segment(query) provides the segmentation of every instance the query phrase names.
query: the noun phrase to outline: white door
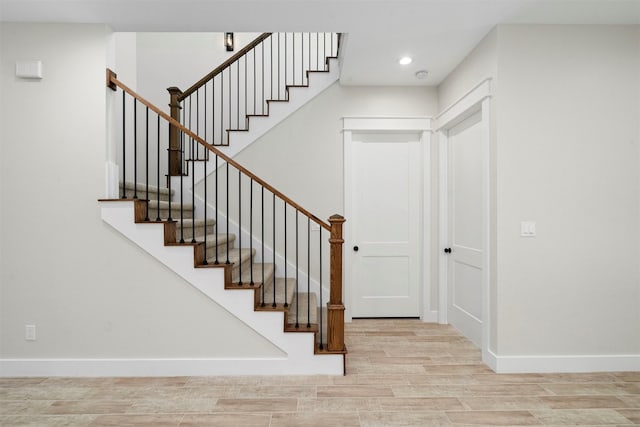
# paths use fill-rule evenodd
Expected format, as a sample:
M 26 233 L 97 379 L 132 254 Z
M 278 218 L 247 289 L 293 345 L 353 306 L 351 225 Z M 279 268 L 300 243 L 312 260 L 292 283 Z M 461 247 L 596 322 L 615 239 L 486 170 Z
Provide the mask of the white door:
M 421 200 L 421 148 L 419 135 L 399 134 L 362 134 L 353 136 L 352 159 L 352 205 L 350 222 L 353 246 L 345 249 L 352 251 L 352 317 L 418 317 L 420 313 L 420 268 L 419 259 Z
M 447 289 L 448 321 L 480 348 L 482 340 L 482 231 L 483 207 L 482 132 L 481 113 L 478 112 L 451 129 L 448 136 L 448 202 L 449 246 L 445 251 L 452 251 L 448 254 Z

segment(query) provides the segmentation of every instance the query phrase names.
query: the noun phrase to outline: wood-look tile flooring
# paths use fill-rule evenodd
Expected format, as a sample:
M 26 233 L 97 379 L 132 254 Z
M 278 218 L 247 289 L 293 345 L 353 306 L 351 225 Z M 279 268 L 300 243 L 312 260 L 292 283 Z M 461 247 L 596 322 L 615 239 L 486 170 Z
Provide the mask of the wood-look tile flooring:
M 613 425 L 640 425 L 640 373 L 535 374 L 497 375 L 482 364 L 479 350 L 449 326 L 422 323 L 416 320 L 357 320 L 346 326 L 349 352 L 346 377 L 190 377 L 168 378 L 46 378 L 0 379 L 0 425 L 5 426 L 250 426 L 416 426 Z

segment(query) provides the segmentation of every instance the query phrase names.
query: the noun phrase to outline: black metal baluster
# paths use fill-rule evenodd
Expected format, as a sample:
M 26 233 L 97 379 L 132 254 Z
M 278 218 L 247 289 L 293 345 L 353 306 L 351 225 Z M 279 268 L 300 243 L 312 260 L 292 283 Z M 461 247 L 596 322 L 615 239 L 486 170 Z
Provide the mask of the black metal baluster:
M 304 34 L 302 31 L 301 36 L 301 47 L 302 45 L 301 54 L 301 85 L 304 85 L 304 64 L 305 60 L 304 51 Z
M 137 119 L 137 99 L 133 98 L 134 103 L 133 108 L 134 106 L 134 116 L 133 120 L 134 124 L 133 128 L 134 134 L 134 197 L 132 198 L 137 199 L 137 182 L 138 184 L 137 177 L 137 135 L 138 131 L 137 130 L 138 126 Z
M 320 337 L 319 349 L 322 350 L 323 348 L 323 297 L 322 274 L 322 268 L 323 270 L 322 261 L 322 234 L 323 230 L 321 226 L 319 228 L 319 301 L 320 299 L 319 308 L 319 339 Z
M 204 260 L 203 264 L 207 264 L 206 258 L 207 250 L 207 188 L 207 172 L 208 150 L 204 147 L 204 166 L 204 204 L 203 208 L 204 212 L 204 231 L 203 235 L 204 245 Z M 207 141 L 207 96 L 206 85 L 205 83 L 204 98 L 204 140 Z M 192 219 L 195 223 L 195 202 L 192 206 L 193 212 Z M 192 193 L 195 194 L 195 189 L 194 182 L 192 179 Z M 195 175 L 195 164 L 192 170 L 192 175 Z M 194 234 L 192 242 L 195 242 L 195 234 Z
M 191 243 L 196 243 L 195 218 L 195 160 L 191 160 L 191 193 L 192 197 L 191 204 L 192 213 L 191 217 L 192 227 L 192 236 Z M 204 234 L 206 237 L 207 229 L 207 225 L 205 220 L 204 227 Z M 192 137 L 192 143 L 195 143 Z M 185 174 L 182 172 L 181 177 Z M 204 208 L 206 211 L 206 203 Z M 196 150 L 200 150 L 197 147 Z M 205 176 L 205 182 L 206 180 L 206 174 Z M 199 147 L 199 144 L 196 145 Z M 181 208 L 182 211 L 182 205 Z
M 183 208 L 184 204 L 183 199 L 183 194 L 184 190 L 183 183 L 184 174 L 181 170 L 180 179 L 180 225 L 181 223 L 180 232 L 180 243 L 184 243 L 184 213 Z M 181 150 L 184 156 L 185 148 L 185 137 L 184 133 L 180 129 L 180 134 Z M 191 129 L 191 95 L 189 98 L 189 123 L 188 128 Z M 190 145 L 190 152 L 189 157 L 193 162 L 193 140 Z M 183 111 L 182 123 L 185 123 L 185 113 L 183 108 Z M 171 212 L 169 212 L 169 216 L 171 216 Z
M 249 215 L 250 223 L 250 231 L 249 235 L 250 247 L 250 253 L 253 253 L 253 216 L 252 218 L 253 210 L 253 178 L 251 178 L 250 183 L 250 211 Z M 253 266 L 251 266 L 250 271 L 250 286 L 254 286 Z
M 230 264 L 229 255 L 229 215 L 230 217 L 229 210 L 229 163 L 225 161 L 226 169 L 226 260 L 225 264 Z M 239 259 L 241 258 L 239 252 L 238 254 Z
M 242 246 L 242 226 L 241 228 L 242 220 L 241 197 L 242 191 L 242 184 L 241 179 L 242 173 L 238 168 L 238 229 L 238 250 L 241 254 Z M 242 286 L 242 263 L 240 260 L 239 265 L 239 285 Z
M 263 116 L 265 113 L 265 87 L 264 89 L 265 83 L 264 61 L 264 42 L 261 42 L 261 58 L 262 74 L 261 78 L 262 82 L 261 84 L 262 100 L 261 105 L 262 105 L 261 109 Z
M 215 116 L 215 76 L 212 80 L 212 130 L 211 135 L 212 133 L 212 145 L 216 145 L 215 142 L 215 123 L 216 125 Z
M 220 125 L 220 145 L 224 145 L 224 69 L 220 74 L 220 81 L 221 79 L 220 88 L 220 104 L 221 102 L 220 111 L 221 116 Z M 216 162 L 216 170 L 218 166 Z
M 273 70 L 273 35 L 272 33 L 269 37 L 270 43 L 270 99 L 273 100 L 273 77 L 274 79 Z
M 310 219 L 311 218 L 307 217 L 307 324 L 307 328 L 311 328 L 310 317 L 311 317 L 310 312 L 310 304 L 311 300 L 310 295 L 310 279 L 311 275 L 310 262 Z
M 167 221 L 173 221 L 171 214 L 171 172 L 171 148 L 170 145 L 167 152 L 168 154 L 168 163 L 167 184 L 169 192 L 168 203 L 168 216 Z M 168 138 L 167 141 L 170 141 L 171 130 L 171 126 L 172 125 L 168 124 L 167 129 L 167 134 Z
M 204 256 L 203 265 L 208 265 L 207 258 L 207 232 L 206 228 L 207 220 L 207 211 L 208 205 L 207 201 L 208 197 L 207 190 L 207 161 L 205 161 L 204 164 L 204 221 L 205 225 L 204 240 Z M 194 172 L 195 174 L 195 167 Z
M 191 159 L 192 173 L 191 172 L 192 184 L 191 190 L 192 196 L 192 210 L 195 206 L 195 160 L 199 158 L 199 144 L 196 144 L 194 138 L 190 136 L 192 157 Z M 196 134 L 199 135 L 199 92 L 200 88 L 196 92 Z M 194 243 L 196 242 L 195 235 L 195 219 L 193 214 L 192 216 L 192 237 L 191 242 Z M 182 195 L 181 197 L 181 216 L 183 208 Z M 196 159 L 193 158 L 193 153 L 195 147 Z M 182 177 L 185 173 L 181 173 L 181 183 L 182 181 Z M 206 235 L 206 223 L 204 229 Z M 191 120 L 191 109 L 190 111 L 190 122 Z M 191 129 L 191 125 L 189 128 Z M 180 133 L 184 134 L 183 132 Z
M 281 99 L 280 92 L 281 83 L 280 66 L 280 45 L 281 47 L 280 38 L 280 33 L 278 33 L 278 47 L 277 52 L 278 50 L 278 56 L 277 60 L 278 62 L 277 71 L 278 81 L 277 79 L 278 95 L 278 99 Z
M 248 55 L 245 55 L 244 58 L 245 69 L 244 70 L 244 80 L 245 84 L 244 93 L 244 102 L 245 124 L 245 129 L 248 129 L 249 122 L 249 118 L 247 117 L 249 113 L 248 110 L 248 84 L 247 63 L 247 59 Z
M 184 243 L 184 214 L 183 205 L 184 207 L 183 196 L 184 190 L 183 183 L 184 173 L 180 173 L 180 222 L 181 226 L 180 228 L 181 232 L 180 243 Z M 171 211 L 169 211 L 169 217 L 171 217 Z M 168 179 L 171 180 L 170 176 Z M 182 135 L 182 130 L 181 133 Z M 193 233 L 193 228 L 192 231 Z
M 271 193 L 273 194 L 272 203 L 272 224 L 273 230 L 272 228 L 273 242 L 272 246 L 273 264 L 273 271 L 274 269 L 273 278 L 273 302 L 272 307 L 274 308 L 277 306 L 276 301 L 276 278 L 275 274 L 276 258 L 276 222 L 275 217 L 276 219 L 275 204 L 276 199 L 275 197 L 275 193 Z
M 122 108 L 122 175 L 123 179 L 122 186 L 122 194 L 121 198 L 126 199 L 126 116 L 125 112 L 126 108 L 126 93 L 123 89 Z
M 204 112 L 203 116 L 204 120 L 204 140 L 207 141 L 207 94 L 206 85 L 205 83 L 204 96 L 204 102 L 203 104 L 204 108 Z M 204 160 L 207 161 L 209 156 L 208 154 L 210 152 L 204 147 L 203 146 Z M 206 236 L 206 231 L 205 234 Z
M 215 201 L 214 199 L 215 205 L 215 228 L 216 226 L 215 233 L 215 264 L 217 265 L 219 264 L 218 253 L 218 231 L 219 231 L 218 212 L 219 208 L 218 203 L 218 168 L 219 170 L 218 163 L 218 154 L 216 154 L 215 159 L 215 166 L 214 164 L 215 172 L 215 188 L 214 195 Z
M 261 306 L 264 307 L 265 305 L 265 292 L 264 269 L 265 254 L 264 249 L 264 186 L 261 186 L 261 244 L 262 248 L 261 263 L 261 285 L 262 283 L 261 290 Z
M 145 200 L 147 201 L 146 206 L 145 221 L 149 221 L 149 108 L 147 105 L 146 109 L 145 128 L 145 149 L 146 153 L 145 157 L 146 187 L 146 193 Z
M 196 92 L 196 135 L 200 135 L 199 126 L 199 117 L 200 119 L 199 110 L 199 94 L 200 90 L 199 88 Z M 196 159 L 200 160 L 199 154 L 200 148 L 199 144 L 195 144 L 193 138 L 191 137 L 192 144 L 195 148 L 195 153 Z
M 257 82 L 256 77 L 257 74 L 256 69 L 256 50 L 254 47 L 253 52 L 253 113 L 257 115 L 257 90 L 256 86 Z
M 240 111 L 240 65 L 239 61 L 236 62 L 237 78 L 237 118 L 236 123 L 237 121 L 236 129 L 240 129 L 239 125 Z
M 190 95 L 188 99 L 189 99 L 188 127 L 191 131 L 192 129 L 192 95 Z M 193 144 L 193 140 L 190 136 L 190 141 L 191 141 L 189 149 L 189 156 L 190 160 L 194 160 L 195 159 L 193 149 L 194 148 Z M 183 111 L 183 119 L 182 123 L 185 123 L 184 116 L 184 109 Z
M 287 202 L 283 200 L 284 212 L 284 293 L 285 297 L 284 308 L 289 306 L 288 302 L 287 283 L 287 270 L 288 264 L 287 259 L 288 261 L 287 254 Z
M 161 221 L 160 212 L 160 152 L 161 154 L 160 147 L 160 117 L 161 116 L 157 115 L 157 214 L 156 221 Z
M 296 208 L 295 221 L 295 238 L 296 242 L 295 249 L 296 279 L 295 293 L 296 307 L 296 317 L 295 328 L 299 328 L 299 267 L 298 258 L 299 254 L 298 247 L 298 219 L 299 213 Z
M 229 131 L 232 127 L 232 83 L 231 68 L 228 68 L 229 88 L 228 104 L 229 110 L 228 126 L 226 136 L 227 134 L 227 146 L 229 143 L 229 138 L 230 136 Z
M 284 80 L 283 89 L 285 92 L 285 97 L 287 94 L 286 89 L 288 77 L 288 64 L 287 66 L 288 58 L 287 48 L 288 42 L 288 33 L 284 33 L 285 44 L 284 67 Z

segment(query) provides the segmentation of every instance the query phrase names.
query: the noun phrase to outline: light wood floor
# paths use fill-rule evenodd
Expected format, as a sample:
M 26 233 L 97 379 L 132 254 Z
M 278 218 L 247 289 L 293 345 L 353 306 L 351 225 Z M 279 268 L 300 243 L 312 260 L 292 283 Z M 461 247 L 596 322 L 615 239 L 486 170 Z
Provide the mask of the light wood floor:
M 0 426 L 122 426 L 135 425 L 164 426 L 438 426 L 463 425 L 640 425 L 640 372 L 618 373 L 496 375 L 481 363 L 479 351 L 451 327 L 424 323 L 414 320 L 357 320 L 347 325 L 348 375 L 344 377 L 221 377 L 141 378 L 56 378 L 0 379 Z

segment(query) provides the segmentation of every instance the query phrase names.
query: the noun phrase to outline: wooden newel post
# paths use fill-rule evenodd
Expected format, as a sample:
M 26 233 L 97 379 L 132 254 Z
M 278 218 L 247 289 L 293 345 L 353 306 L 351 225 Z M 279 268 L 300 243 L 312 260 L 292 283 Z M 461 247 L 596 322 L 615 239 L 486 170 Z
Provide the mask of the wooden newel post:
M 182 154 L 179 129 L 172 125 L 170 125 L 169 140 L 169 154 L 170 158 L 169 163 L 170 167 L 169 174 L 171 176 L 178 176 L 182 174 Z M 183 93 L 178 87 L 170 87 L 166 90 L 170 93 L 170 102 L 169 104 L 171 117 L 180 123 L 180 110 L 182 109 L 179 98 Z
M 330 248 L 330 299 L 328 305 L 328 341 L 327 345 L 329 351 L 342 351 L 345 349 L 344 338 L 344 312 L 345 308 L 342 299 L 343 251 L 343 245 L 342 230 L 343 224 L 346 220 L 341 215 L 333 215 L 328 219 L 331 225 Z

